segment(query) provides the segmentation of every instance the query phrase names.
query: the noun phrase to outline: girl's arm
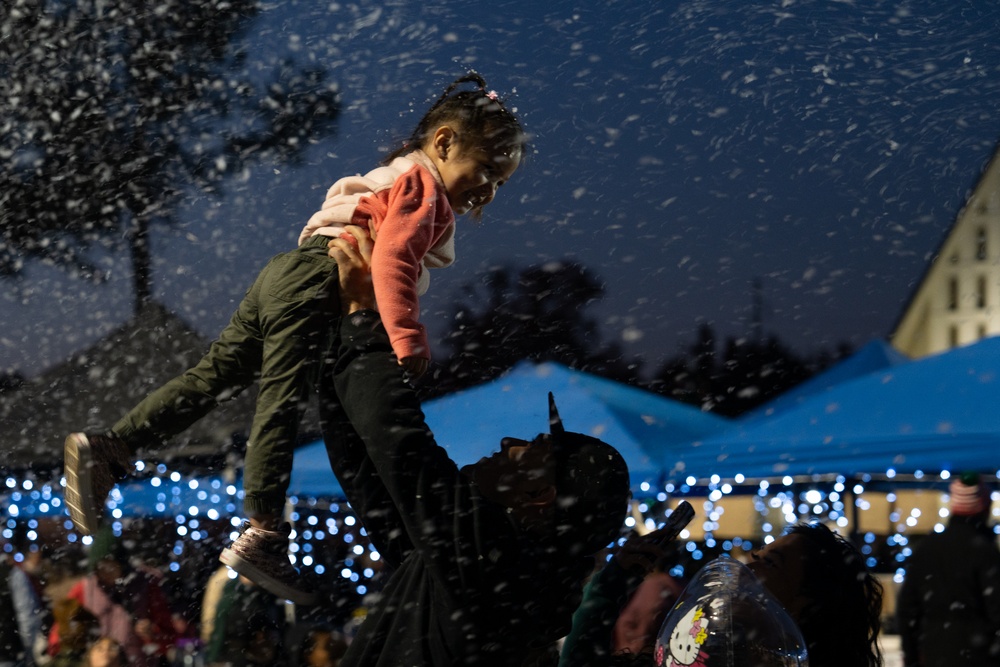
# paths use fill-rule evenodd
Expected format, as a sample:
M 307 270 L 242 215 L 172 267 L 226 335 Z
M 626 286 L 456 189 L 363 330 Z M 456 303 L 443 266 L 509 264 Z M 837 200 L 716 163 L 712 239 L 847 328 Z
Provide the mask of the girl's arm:
M 371 210 L 378 236 L 372 256 L 372 273 L 376 297 L 380 313 L 394 352 L 399 360 L 411 357 L 430 359 L 430 352 L 425 330 L 419 319 L 419 301 L 417 285 L 423 259 L 443 234 L 453 219 L 445 195 L 427 169 L 415 168 L 401 176 L 385 196 L 379 193 L 379 199 L 384 198 L 384 210 Z

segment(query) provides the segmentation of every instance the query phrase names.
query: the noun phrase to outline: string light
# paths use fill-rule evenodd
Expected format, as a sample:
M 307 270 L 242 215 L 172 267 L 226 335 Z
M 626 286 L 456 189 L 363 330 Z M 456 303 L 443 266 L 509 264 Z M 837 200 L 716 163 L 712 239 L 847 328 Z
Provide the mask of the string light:
M 219 477 L 188 477 L 161 464 L 154 466 L 146 464 L 141 467 L 153 476 L 120 485 L 110 493 L 106 506 L 106 515 L 112 518 L 114 532 L 120 537 L 124 521 L 133 518 L 156 518 L 172 524 L 177 539 L 169 551 L 171 562 L 163 564 L 170 572 L 178 572 L 189 541 L 199 541 L 209 537 L 198 521 L 228 521 L 227 538 L 236 539 L 242 522 L 242 488 Z M 337 566 L 336 562 L 322 562 L 321 555 L 337 558 L 337 554 L 352 554 L 351 565 L 341 565 L 348 573 L 347 578 L 354 582 L 374 577 L 380 558 L 349 505 L 313 497 L 294 498 L 297 504 L 293 516 L 300 529 L 293 532 L 289 551 L 299 567 L 320 575 Z M 20 524 L 29 527 L 23 533 L 29 542 L 38 542 L 38 518 L 65 519 L 59 525 L 67 543 L 91 546 L 93 537 L 79 535 L 74 529 L 63 501 L 64 478 L 54 483 L 7 476 L 0 485 L 0 507 L 7 518 L 0 533 L 4 552 L 13 553 L 12 541 Z M 337 542 L 344 544 L 339 550 L 330 547 Z
M 775 480 L 748 480 L 740 474 L 726 481 L 716 474 L 703 482 L 689 475 L 679 485 L 673 482 L 644 486 L 638 505 L 642 524 L 651 529 L 663 525 L 664 514 L 661 510 L 671 499 L 700 498 L 701 530 L 684 530 L 678 538 L 684 552 L 697 562 L 720 552 L 739 557 L 781 536 L 789 526 L 804 520 L 828 521 L 843 531 L 851 526 L 854 512 L 872 511 L 876 493 L 890 503 L 889 534 L 882 537 L 866 531 L 862 548 L 871 566 L 876 563 L 878 540 L 883 540 L 888 551 L 884 556 L 896 582 L 902 581 L 906 560 L 912 552 L 908 534 L 916 529 L 942 531 L 949 516 L 946 493 L 938 496 L 939 508 L 932 513 L 918 508 L 899 510 L 899 494 L 892 490 L 882 493 L 868 490 L 873 478 L 869 474 L 849 481 L 844 477 L 804 482 L 788 476 Z M 227 536 L 235 540 L 242 522 L 242 486 L 219 477 L 188 477 L 161 464 L 143 466 L 151 476 L 115 488 L 106 505 L 117 534 L 122 533 L 122 522 L 134 517 L 155 518 L 172 523 L 177 538 L 168 569 L 178 571 L 174 564 L 184 557 L 185 545 L 208 538 L 210 533 L 198 521 L 228 521 Z M 299 566 L 315 573 L 340 572 L 344 578 L 356 583 L 372 579 L 381 560 L 349 504 L 311 496 L 293 497 L 294 542 L 289 550 Z M 57 482 L 7 476 L 0 484 L 0 508 L 7 520 L 0 527 L 4 551 L 12 553 L 11 541 L 19 527 L 28 526 L 22 533 L 32 542 L 39 540 L 38 518 L 64 519 L 60 525 L 67 542 L 89 546 L 93 538 L 75 533 L 63 500 L 64 479 Z M 758 520 L 740 536 L 718 537 L 721 523 L 737 497 L 750 498 Z M 919 471 L 910 478 L 930 482 L 950 479 L 949 470 L 931 476 Z M 894 484 L 902 484 L 900 472 L 890 468 L 883 476 Z M 641 522 L 629 518 L 629 528 Z

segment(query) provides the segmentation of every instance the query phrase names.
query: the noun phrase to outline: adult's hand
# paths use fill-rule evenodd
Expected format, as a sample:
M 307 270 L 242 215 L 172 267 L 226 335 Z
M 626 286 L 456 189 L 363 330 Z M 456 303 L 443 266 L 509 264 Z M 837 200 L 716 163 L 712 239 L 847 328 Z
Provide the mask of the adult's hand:
M 328 245 L 328 255 L 337 262 L 339 273 L 339 284 L 342 313 L 348 315 L 359 310 L 378 310 L 372 282 L 370 266 L 373 244 L 373 239 L 363 228 L 349 224 L 344 230 L 356 240 L 356 245 L 342 238 L 333 238 Z
M 694 511 L 689 503 L 683 500 L 667 519 L 664 525 L 658 529 L 630 538 L 620 547 L 613 557 L 624 569 L 634 574 L 644 575 L 651 571 L 658 562 L 670 553 L 671 544 L 677 536 L 694 517 Z
M 659 531 L 653 531 L 644 535 L 637 535 L 629 539 L 614 553 L 613 557 L 623 569 L 635 575 L 644 576 L 653 570 L 657 562 L 668 554 L 666 546 L 662 541 Z

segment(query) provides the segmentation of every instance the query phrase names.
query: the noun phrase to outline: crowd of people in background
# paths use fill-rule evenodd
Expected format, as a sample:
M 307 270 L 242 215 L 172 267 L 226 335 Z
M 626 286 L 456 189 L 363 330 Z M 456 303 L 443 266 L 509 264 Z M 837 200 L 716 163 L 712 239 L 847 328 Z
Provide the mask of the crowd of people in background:
M 336 603 L 296 608 L 246 580 L 211 557 L 211 546 L 185 560 L 188 567 L 182 574 L 168 571 L 165 560 L 149 556 L 167 549 L 158 530 L 168 523 L 137 519 L 120 522 L 121 530 L 103 527 L 86 546 L 55 539 L 27 540 L 24 528 L 12 530 L 13 538 L 0 542 L 0 667 L 256 667 L 334 667 L 346 649 L 348 636 L 363 610 L 361 596 L 345 596 Z
M 235 667 L 261 665 L 280 667 L 334 667 L 347 650 L 365 606 L 334 606 L 300 607 L 291 605 L 229 569 L 204 557 L 197 583 L 178 588 L 170 576 L 148 562 L 127 523 L 120 535 L 103 528 L 86 548 L 51 550 L 45 543 L 13 541 L 0 560 L 0 574 L 6 584 L 0 596 L 0 615 L 18 622 L 2 624 L 0 664 L 5 667 Z M 750 566 L 801 623 L 815 657 L 810 665 L 841 664 L 875 665 L 877 628 L 881 597 L 857 550 L 820 525 L 801 526 L 752 557 Z M 650 665 L 659 627 L 688 580 L 669 571 L 683 556 L 674 543 L 657 542 L 658 532 L 648 533 L 639 527 L 623 545 L 594 559 L 590 587 L 581 590 L 582 600 L 559 664 Z M 821 657 L 852 650 L 866 661 L 828 661 Z M 796 548 L 796 558 L 785 560 L 777 552 Z M 833 615 L 845 622 L 823 622 Z M 840 578 L 817 573 L 844 573 Z M 192 600 L 186 589 L 199 592 Z

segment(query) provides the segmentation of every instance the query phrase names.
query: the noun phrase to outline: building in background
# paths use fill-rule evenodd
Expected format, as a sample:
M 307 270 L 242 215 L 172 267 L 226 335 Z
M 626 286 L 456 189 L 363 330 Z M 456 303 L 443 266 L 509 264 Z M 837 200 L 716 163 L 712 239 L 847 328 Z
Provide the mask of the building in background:
M 998 149 L 963 207 L 904 311 L 891 336 L 891 343 L 896 349 L 913 358 L 919 358 L 975 342 L 985 337 L 1000 334 L 1000 149 Z

